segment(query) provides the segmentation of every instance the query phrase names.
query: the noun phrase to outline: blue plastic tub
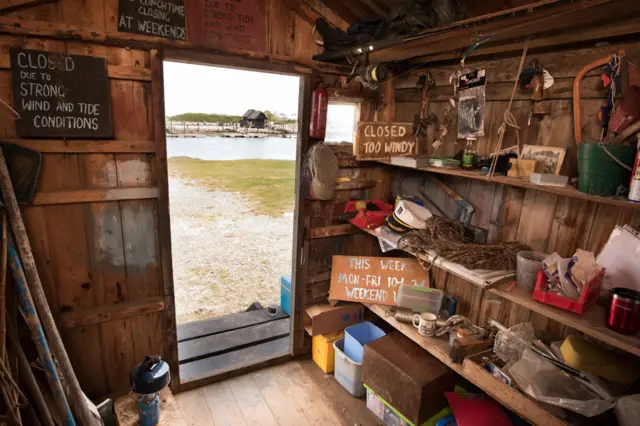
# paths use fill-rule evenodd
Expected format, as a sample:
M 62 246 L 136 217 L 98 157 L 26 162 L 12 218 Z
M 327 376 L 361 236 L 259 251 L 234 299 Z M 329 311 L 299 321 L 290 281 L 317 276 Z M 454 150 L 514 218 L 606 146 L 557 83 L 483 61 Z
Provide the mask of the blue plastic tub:
M 358 363 L 362 363 L 363 357 L 364 345 L 380 338 L 387 334 L 370 322 L 365 321 L 348 327 L 345 330 L 344 353 L 352 360 Z
M 290 311 L 291 303 L 291 275 L 283 275 L 280 280 L 281 288 L 281 292 L 280 297 L 281 295 L 280 304 L 282 309 L 289 315 L 291 315 Z

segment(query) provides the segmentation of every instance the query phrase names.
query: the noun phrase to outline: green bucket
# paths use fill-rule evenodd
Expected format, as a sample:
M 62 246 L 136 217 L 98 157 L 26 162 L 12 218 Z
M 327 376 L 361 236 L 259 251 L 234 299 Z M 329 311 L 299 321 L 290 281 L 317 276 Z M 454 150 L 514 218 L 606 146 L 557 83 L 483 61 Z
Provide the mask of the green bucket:
M 578 148 L 579 190 L 584 193 L 601 196 L 611 196 L 616 195 L 622 192 L 627 192 L 630 183 L 631 171 L 624 168 L 609 156 L 603 147 L 612 155 L 617 158 L 620 162 L 632 168 L 634 164 L 636 153 L 636 146 L 625 146 L 603 145 L 597 142 L 592 143 L 586 142 L 580 142 Z

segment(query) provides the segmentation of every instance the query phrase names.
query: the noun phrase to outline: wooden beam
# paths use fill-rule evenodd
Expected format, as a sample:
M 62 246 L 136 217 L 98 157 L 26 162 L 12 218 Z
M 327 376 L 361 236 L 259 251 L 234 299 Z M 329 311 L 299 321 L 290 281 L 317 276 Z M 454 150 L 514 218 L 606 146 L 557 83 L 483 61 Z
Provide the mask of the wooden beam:
M 462 50 L 467 48 L 478 40 L 478 33 L 483 36 L 494 35 L 490 43 L 503 42 L 509 42 L 514 39 L 530 36 L 532 40 L 552 31 L 568 35 L 572 29 L 578 30 L 605 22 L 609 25 L 614 25 L 616 21 L 624 20 L 640 9 L 640 5 L 636 2 L 631 0 L 624 0 L 613 5 L 612 0 L 595 0 L 587 3 L 569 3 L 542 9 L 525 15 L 469 27 L 458 28 L 436 33 L 430 33 L 424 37 L 418 36 L 414 39 L 397 46 L 372 52 L 369 59 L 374 63 L 401 60 L 448 52 L 460 56 Z M 593 39 L 587 32 L 584 36 Z
M 303 172 L 303 165 L 305 156 L 312 143 L 309 134 L 309 129 L 311 114 L 311 97 L 313 88 L 311 76 L 305 75 L 300 78 L 298 104 L 298 138 L 296 148 L 295 196 L 293 248 L 292 268 L 291 301 L 290 312 L 292 316 L 291 327 L 289 338 L 289 346 L 292 355 L 302 354 L 305 350 L 305 337 L 303 324 L 304 316 L 304 309 L 309 259 L 309 241 L 305 238 L 308 212 L 305 211 L 305 198 L 302 190 Z
M 49 192 L 37 192 L 30 204 L 24 204 L 25 206 L 34 205 L 42 205 L 65 204 L 116 201 L 148 199 L 159 198 L 159 189 L 156 187 L 130 187 L 128 188 L 92 189 L 82 190 L 76 190 Z
M 336 191 L 349 190 L 366 189 L 373 188 L 377 185 L 377 181 L 373 180 L 352 180 L 352 181 L 341 183 L 336 184 Z
M 600 42 L 605 38 L 616 37 L 640 33 L 640 19 L 635 16 L 629 19 L 616 22 L 607 23 L 600 26 L 592 26 L 572 31 L 566 31 L 559 34 L 541 35 L 531 39 L 529 43 L 529 50 L 556 47 L 578 43 L 583 43 L 591 41 Z M 475 51 L 474 58 L 499 53 L 517 52 L 516 54 L 521 52 L 524 44 L 524 37 L 515 37 L 504 43 L 489 43 L 481 46 Z M 458 59 L 460 55 L 459 52 L 444 52 L 440 53 L 427 55 L 422 55 L 411 60 L 410 63 L 420 63 L 444 61 L 452 59 Z
M 98 140 L 52 140 L 22 139 L 6 139 L 2 141 L 45 153 L 154 153 L 155 151 L 152 141 L 131 141 L 109 140 L 100 141 Z
M 128 318 L 132 316 L 147 314 L 164 310 L 165 308 L 165 301 L 163 297 L 158 296 L 138 300 L 91 308 L 70 312 L 60 313 L 56 321 L 58 327 L 65 330 L 80 327 L 94 325 L 114 320 Z
M 161 51 L 151 50 L 152 92 L 152 103 L 153 125 L 152 132 L 156 154 L 154 158 L 159 195 L 157 210 L 158 222 L 158 241 L 160 252 L 160 277 L 167 304 L 167 308 L 162 319 L 164 351 L 164 358 L 170 367 L 170 371 L 175 382 L 172 387 L 179 391 L 181 380 L 179 369 L 177 331 L 174 290 L 172 253 L 170 219 L 169 208 L 169 194 L 165 116 L 164 75 L 163 55 Z
M 349 224 L 332 225 L 328 226 L 320 227 L 310 228 L 308 234 L 310 239 L 314 239 L 332 237 L 344 235 L 349 235 L 359 233 L 361 232 L 360 229 L 349 223 Z
M 346 75 L 350 71 L 349 67 L 332 64 L 328 64 L 311 60 L 267 53 L 230 49 L 214 49 L 187 42 L 120 32 L 110 32 L 56 22 L 49 22 L 33 20 L 24 20 L 9 18 L 0 18 L 0 32 L 18 36 L 41 37 L 68 40 L 80 40 L 110 46 L 137 48 L 149 50 L 161 47 L 180 49 L 184 51 L 206 53 L 219 56 L 228 60 L 232 58 L 258 62 L 261 61 L 277 65 L 287 64 L 300 72 L 309 73 L 312 69 L 332 74 Z M 223 62 L 219 65 L 227 65 Z

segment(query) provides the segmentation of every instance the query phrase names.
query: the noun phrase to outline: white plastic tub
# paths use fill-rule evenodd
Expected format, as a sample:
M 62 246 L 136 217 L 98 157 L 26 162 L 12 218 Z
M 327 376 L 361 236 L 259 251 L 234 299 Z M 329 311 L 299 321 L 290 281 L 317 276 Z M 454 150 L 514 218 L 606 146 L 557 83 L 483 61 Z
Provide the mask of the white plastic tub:
M 438 315 L 442 302 L 443 296 L 443 292 L 438 289 L 426 288 L 418 286 L 401 285 L 398 291 L 398 306 L 401 308 L 406 308 L 418 313 L 428 312 Z
M 366 392 L 361 379 L 362 367 L 362 363 L 358 363 L 350 359 L 344 352 L 344 339 L 339 339 L 333 343 L 335 358 L 334 375 L 337 381 L 350 393 L 356 397 L 363 397 Z

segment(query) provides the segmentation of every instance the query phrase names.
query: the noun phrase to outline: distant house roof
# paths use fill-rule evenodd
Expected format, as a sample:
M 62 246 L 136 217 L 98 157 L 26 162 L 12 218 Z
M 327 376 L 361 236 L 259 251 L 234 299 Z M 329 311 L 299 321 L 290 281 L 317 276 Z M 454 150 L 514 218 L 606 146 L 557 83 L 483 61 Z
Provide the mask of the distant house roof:
M 250 120 L 263 119 L 267 119 L 267 116 L 261 111 L 250 109 L 248 110 L 247 110 L 243 116 L 244 119 Z

